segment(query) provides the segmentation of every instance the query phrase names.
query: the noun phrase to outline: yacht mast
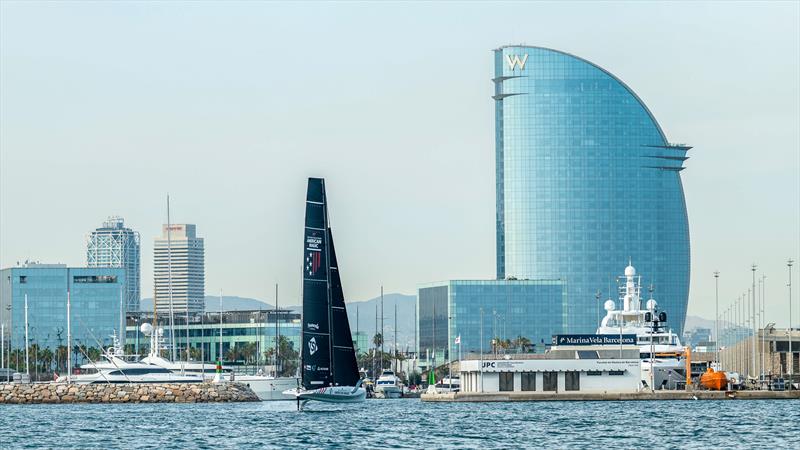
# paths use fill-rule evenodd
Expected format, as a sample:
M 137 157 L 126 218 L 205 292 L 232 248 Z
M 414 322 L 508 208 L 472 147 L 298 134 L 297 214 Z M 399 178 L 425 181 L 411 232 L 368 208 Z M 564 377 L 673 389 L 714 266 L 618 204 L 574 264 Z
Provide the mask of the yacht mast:
M 279 337 L 280 339 L 278 320 L 278 285 L 276 282 L 275 289 L 275 377 L 277 378 L 279 375 Z
M 219 352 L 218 359 L 221 366 L 223 359 L 222 353 L 223 349 L 223 298 L 222 289 L 220 289 L 219 300 Z
M 394 367 L 395 374 L 397 371 L 397 302 L 395 299 L 394 310 Z
M 174 318 L 173 301 L 172 288 L 171 265 L 171 228 L 169 199 L 169 195 L 167 195 L 167 234 L 168 246 L 167 250 L 168 268 L 168 295 L 169 313 L 170 333 L 171 355 L 171 360 L 176 362 L 176 347 L 174 327 Z M 187 310 L 188 308 L 188 297 L 187 299 Z

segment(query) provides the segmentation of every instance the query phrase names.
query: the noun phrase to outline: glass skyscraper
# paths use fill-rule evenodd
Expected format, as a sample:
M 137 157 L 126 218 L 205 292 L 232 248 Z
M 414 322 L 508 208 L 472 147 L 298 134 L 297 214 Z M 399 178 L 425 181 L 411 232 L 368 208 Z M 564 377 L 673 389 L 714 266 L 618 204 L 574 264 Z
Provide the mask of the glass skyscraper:
M 680 174 L 690 146 L 671 144 L 649 109 L 627 85 L 603 68 L 576 56 L 546 48 L 523 46 L 507 46 L 494 50 L 494 68 L 496 147 L 496 234 L 498 279 L 562 279 L 568 287 L 569 300 L 565 305 L 566 333 L 594 333 L 602 302 L 608 298 L 618 299 L 617 278 L 630 261 L 642 276 L 642 284 L 669 315 L 669 326 L 681 334 L 688 300 L 690 262 L 688 221 Z
M 139 311 L 140 307 L 140 236 L 138 232 L 124 226 L 124 219 L 120 217 L 110 217 L 104 222 L 102 227 L 98 228 L 90 233 L 87 242 L 87 267 L 120 267 L 125 269 L 125 299 L 127 311 Z

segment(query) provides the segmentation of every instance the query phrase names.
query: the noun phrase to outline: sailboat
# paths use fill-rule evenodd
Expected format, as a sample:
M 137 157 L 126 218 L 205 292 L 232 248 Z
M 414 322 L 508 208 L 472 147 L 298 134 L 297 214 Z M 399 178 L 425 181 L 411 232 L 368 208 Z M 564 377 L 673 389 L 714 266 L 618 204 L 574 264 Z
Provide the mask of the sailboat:
M 338 403 L 364 402 L 367 391 L 362 387 L 350 330 L 331 230 L 329 225 L 324 178 L 309 178 L 306 202 L 304 244 L 303 293 L 301 340 L 301 375 L 300 386 L 284 393 L 296 396 L 299 405 L 310 400 Z

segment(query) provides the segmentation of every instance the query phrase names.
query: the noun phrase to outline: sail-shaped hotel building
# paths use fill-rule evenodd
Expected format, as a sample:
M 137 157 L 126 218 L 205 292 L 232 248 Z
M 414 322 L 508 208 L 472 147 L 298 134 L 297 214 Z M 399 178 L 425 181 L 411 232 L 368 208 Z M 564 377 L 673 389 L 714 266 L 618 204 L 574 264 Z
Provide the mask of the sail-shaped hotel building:
M 641 275 L 645 298 L 654 297 L 669 316 L 669 327 L 681 334 L 688 300 L 690 257 L 688 222 L 681 177 L 689 146 L 670 143 L 650 110 L 629 86 L 600 66 L 576 56 L 548 48 L 511 45 L 494 50 L 493 99 L 495 105 L 496 203 L 496 278 L 492 280 L 452 280 L 418 286 L 418 349 L 422 356 L 438 348 L 454 350 L 455 336 L 461 336 L 463 351 L 489 350 L 491 336 L 512 340 L 524 336 L 535 344 L 542 344 L 554 333 L 594 333 L 603 314 L 602 305 L 607 298 L 618 299 L 617 277 L 631 261 Z
M 496 182 L 497 278 L 537 279 L 558 277 L 567 283 L 569 301 L 565 307 L 568 332 L 592 332 L 596 327 L 597 291 L 601 299 L 617 298 L 616 277 L 631 260 L 643 276 L 642 284 L 652 287 L 661 307 L 671 315 L 670 324 L 681 332 L 688 302 L 689 274 L 689 230 L 683 189 L 680 176 L 689 146 L 670 144 L 652 113 L 630 87 L 604 69 L 581 58 L 552 49 L 523 46 L 507 46 L 495 50 L 494 98 L 496 107 Z

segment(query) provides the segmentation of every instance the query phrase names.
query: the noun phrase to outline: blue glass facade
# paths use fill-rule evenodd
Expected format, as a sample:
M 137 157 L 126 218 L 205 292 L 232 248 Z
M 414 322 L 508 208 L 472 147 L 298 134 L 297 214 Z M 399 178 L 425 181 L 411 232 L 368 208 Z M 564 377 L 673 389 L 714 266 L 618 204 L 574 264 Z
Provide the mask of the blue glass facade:
M 483 351 L 487 353 L 492 351 L 492 337 L 513 342 L 520 337 L 527 338 L 531 344 L 525 351 L 540 351 L 551 342 L 552 335 L 562 333 L 566 320 L 565 309 L 567 294 L 565 285 L 558 280 L 451 280 L 445 282 L 425 284 L 418 287 L 418 314 L 417 334 L 418 350 L 421 358 L 435 353 L 437 364 L 441 364 L 451 355 L 456 359 L 459 349 L 455 342 L 456 337 L 461 336 L 461 355 Z M 518 345 L 513 351 L 524 351 Z
M 10 344 L 11 349 L 25 349 L 25 297 L 27 293 L 29 345 L 37 345 L 40 349 L 48 348 L 52 351 L 67 344 L 67 292 L 69 288 L 71 309 L 71 329 L 73 346 L 78 345 L 100 349 L 111 344 L 110 336 L 116 331 L 118 335 L 124 320 L 124 311 L 120 311 L 122 297 L 124 302 L 125 272 L 124 268 L 71 268 L 55 265 L 29 266 L 0 270 L 1 285 L 0 290 L 0 318 L 6 331 L 5 340 L 7 358 Z M 76 361 L 81 362 L 83 355 L 76 354 Z
M 601 300 L 617 297 L 616 278 L 631 260 L 645 285 L 654 287 L 653 295 L 670 315 L 670 325 L 681 334 L 687 308 L 690 270 L 688 222 L 680 174 L 690 146 L 670 144 L 650 111 L 629 87 L 607 71 L 583 59 L 551 49 L 523 46 L 507 46 L 495 50 L 496 163 L 497 279 L 562 279 L 569 287 L 569 302 L 563 305 L 567 319 L 565 332 L 575 333 L 594 332 Z M 600 303 L 596 299 L 596 292 L 601 291 Z

